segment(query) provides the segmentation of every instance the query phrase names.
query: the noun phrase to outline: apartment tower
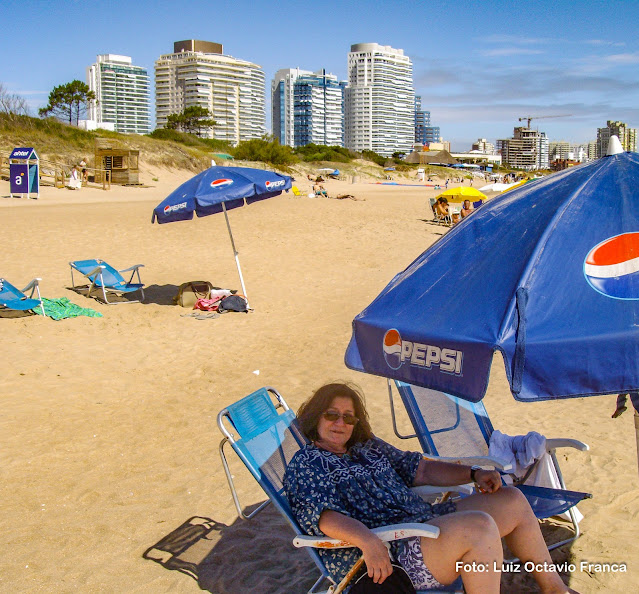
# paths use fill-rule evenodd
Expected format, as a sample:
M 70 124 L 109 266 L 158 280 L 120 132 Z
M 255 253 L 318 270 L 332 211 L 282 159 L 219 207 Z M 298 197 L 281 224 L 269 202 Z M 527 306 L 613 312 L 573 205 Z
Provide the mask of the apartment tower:
M 604 128 L 598 128 L 597 132 L 596 151 L 596 157 L 601 158 L 607 154 L 609 140 L 612 135 L 616 135 L 619 139 L 624 150 L 625 151 L 637 152 L 637 130 L 633 128 L 629 128 L 627 124 L 619 121 L 607 121 L 607 126 Z
M 161 56 L 155 63 L 156 101 L 156 128 L 165 127 L 169 115 L 197 105 L 209 110 L 216 125 L 202 133 L 204 137 L 227 141 L 233 145 L 243 141 L 261 137 L 265 134 L 265 76 L 260 66 L 247 61 L 224 55 L 222 44 L 197 40 L 187 40 L 174 42 L 174 53 Z
M 326 73 L 324 69 L 314 72 L 294 68 L 278 70 L 271 84 L 272 114 L 272 134 L 282 145 L 297 146 L 304 146 L 311 143 L 332 146 L 344 146 L 344 89 L 347 83 L 338 81 L 335 75 Z
M 97 100 L 90 103 L 87 115 L 88 119 L 94 122 L 96 127 L 109 127 L 120 133 L 146 134 L 150 132 L 150 110 L 149 77 L 145 68 L 132 65 L 131 57 L 112 54 L 97 55 L 97 61 L 86 69 L 88 88 L 95 93 Z
M 415 94 L 413 86 L 412 63 L 402 50 L 373 43 L 352 44 L 348 57 L 348 85 L 345 91 L 345 143 L 348 148 L 358 151 L 371 150 L 383 156 L 390 156 L 395 152 L 409 153 L 415 140 Z

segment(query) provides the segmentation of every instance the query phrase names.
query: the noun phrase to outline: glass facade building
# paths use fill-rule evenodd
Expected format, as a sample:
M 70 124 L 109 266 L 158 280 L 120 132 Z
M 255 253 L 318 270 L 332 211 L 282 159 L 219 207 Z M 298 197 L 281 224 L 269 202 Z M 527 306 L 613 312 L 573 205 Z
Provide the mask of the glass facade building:
M 149 77 L 146 69 L 141 67 L 132 65 L 131 57 L 112 54 L 97 55 L 97 61 L 87 68 L 87 82 L 89 89 L 95 93 L 97 99 L 88 106 L 88 119 L 94 121 L 96 126 L 100 127 L 105 124 L 112 124 L 115 131 L 123 133 L 146 134 L 150 132 L 150 98 Z
M 297 146 L 304 146 L 311 143 L 332 146 L 344 146 L 344 88 L 347 83 L 338 81 L 337 77 L 322 70 L 314 72 L 297 69 L 280 69 L 276 74 L 271 85 L 272 113 L 272 127 L 273 135 L 282 145 Z

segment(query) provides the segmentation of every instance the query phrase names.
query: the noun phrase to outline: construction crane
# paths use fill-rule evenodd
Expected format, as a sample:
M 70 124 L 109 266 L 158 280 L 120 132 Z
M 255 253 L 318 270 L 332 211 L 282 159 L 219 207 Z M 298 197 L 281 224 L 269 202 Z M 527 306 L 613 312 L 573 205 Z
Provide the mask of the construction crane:
M 519 116 L 518 121 L 523 122 L 521 121 L 527 120 L 527 128 L 530 128 L 530 122 L 534 119 L 543 119 L 550 118 L 565 117 L 569 117 L 573 115 L 574 114 L 565 114 L 563 115 L 557 115 L 535 116 L 526 116 L 520 117 Z

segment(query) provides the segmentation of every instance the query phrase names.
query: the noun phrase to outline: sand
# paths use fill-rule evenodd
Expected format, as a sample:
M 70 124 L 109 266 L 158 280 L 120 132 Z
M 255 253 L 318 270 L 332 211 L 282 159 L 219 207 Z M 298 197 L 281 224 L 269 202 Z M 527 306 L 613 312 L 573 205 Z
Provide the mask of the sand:
M 296 198 L 291 193 L 229 212 L 253 312 L 203 320 L 182 316 L 189 311 L 170 304 L 181 282 L 203 279 L 225 288 L 240 288 L 223 215 L 163 226 L 151 225 L 151 210 L 190 173 L 154 170 L 142 180 L 151 187 L 71 190 L 44 188 L 40 200 L 10 199 L 7 181 L 0 182 L 3 255 L 0 273 L 20 288 L 37 275 L 45 298 L 68 297 L 76 304 L 102 312 L 102 318 L 83 317 L 56 322 L 39 316 L 0 320 L 4 356 L 0 362 L 2 461 L 0 532 L 4 551 L 0 565 L 0 592 L 37 592 L 305 592 L 317 576 L 308 555 L 289 546 L 290 531 L 272 510 L 248 523 L 237 519 L 219 458 L 218 410 L 263 385 L 273 385 L 295 409 L 318 386 L 331 379 L 355 380 L 365 391 L 375 433 L 402 448 L 418 449 L 416 440 L 404 444 L 392 434 L 385 380 L 347 370 L 342 362 L 353 319 L 400 270 L 447 230 L 432 223 L 427 198 L 437 193 L 429 188 L 329 181 L 324 184 L 331 195 L 351 193 L 363 201 Z M 634 592 L 639 571 L 636 535 L 639 499 L 633 420 L 630 413 L 612 421 L 613 397 L 533 404 L 516 403 L 509 393 L 502 362 L 496 357 L 486 404 L 496 427 L 513 434 L 535 429 L 550 437 L 573 437 L 589 442 L 592 451 L 560 457 L 568 487 L 593 492 L 593 499 L 581 504 L 583 537 L 552 556 L 578 565 L 569 575 L 570 585 L 581 592 Z M 144 303 L 107 306 L 70 291 L 69 260 L 99 257 L 122 269 L 140 262 L 148 296 Z M 211 531 L 190 548 L 193 577 L 143 558 L 143 553 L 195 515 L 206 520 Z M 252 506 L 266 498 L 239 464 L 233 465 L 244 506 Z M 627 572 L 582 571 L 580 562 L 626 562 Z M 505 592 L 536 591 L 527 575 L 505 576 Z M 408 431 L 408 419 L 400 414 L 400 424 Z

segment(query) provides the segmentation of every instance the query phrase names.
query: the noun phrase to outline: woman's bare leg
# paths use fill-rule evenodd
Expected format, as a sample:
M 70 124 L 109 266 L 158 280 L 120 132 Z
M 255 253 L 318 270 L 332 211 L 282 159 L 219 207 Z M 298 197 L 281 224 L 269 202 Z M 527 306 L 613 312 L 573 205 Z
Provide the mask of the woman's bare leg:
M 498 529 L 493 519 L 487 514 L 480 511 L 465 511 L 439 517 L 427 522 L 440 528 L 440 535 L 438 539 L 421 538 L 421 546 L 425 564 L 434 577 L 441 583 L 450 584 L 461 574 L 466 594 L 500 594 L 500 575 L 494 568 L 501 568 L 503 557 L 501 542 Z
M 503 487 L 493 494 L 476 494 L 457 501 L 457 507 L 458 511 L 482 511 L 489 514 L 494 520 L 498 528 L 500 536 L 504 538 L 510 550 L 524 563 L 530 561 L 543 570 L 533 572 L 534 577 L 544 594 L 567 593 L 576 592 L 566 586 L 557 572 L 548 567 L 553 563 L 536 518 L 525 497 L 518 489 L 511 487 Z

